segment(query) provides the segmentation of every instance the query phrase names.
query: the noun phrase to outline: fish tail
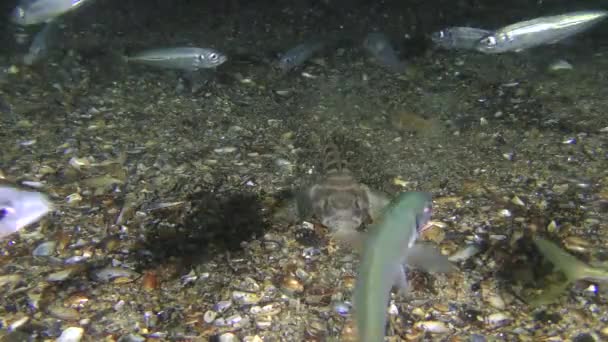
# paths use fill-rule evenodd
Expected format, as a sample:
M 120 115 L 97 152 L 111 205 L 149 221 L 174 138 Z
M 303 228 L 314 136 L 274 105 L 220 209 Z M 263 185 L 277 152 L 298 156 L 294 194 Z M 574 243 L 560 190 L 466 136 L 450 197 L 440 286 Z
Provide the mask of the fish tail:
M 539 250 L 547 260 L 549 260 L 554 266 L 562 271 L 570 282 L 597 276 L 597 270 L 583 262 L 561 248 L 557 244 L 537 236 L 534 241 Z

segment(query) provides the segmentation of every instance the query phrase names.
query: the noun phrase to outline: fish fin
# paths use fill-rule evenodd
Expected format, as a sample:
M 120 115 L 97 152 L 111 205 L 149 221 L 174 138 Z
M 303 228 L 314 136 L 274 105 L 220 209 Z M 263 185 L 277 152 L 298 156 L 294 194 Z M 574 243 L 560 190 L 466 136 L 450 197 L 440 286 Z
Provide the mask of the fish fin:
M 574 256 L 568 253 L 556 244 L 540 237 L 537 237 L 533 240 L 537 247 L 544 257 L 565 274 L 567 278 L 570 282 L 576 281 L 582 279 L 587 278 L 591 272 L 592 267 L 581 261 Z
M 390 199 L 388 195 L 380 191 L 377 191 L 370 188 L 368 186 L 362 185 L 367 194 L 369 203 L 369 213 L 373 222 L 376 222 L 381 216 L 384 210 L 388 205 L 390 203 Z
M 437 248 L 430 244 L 426 243 L 415 243 L 408 251 L 405 262 L 408 266 L 434 273 L 448 273 L 456 270 L 456 267 L 449 261 L 448 257 L 442 254 Z
M 407 296 L 409 292 L 409 284 L 407 281 L 406 271 L 404 265 L 398 264 L 395 268 L 393 274 L 393 285 L 397 290 L 398 294 L 403 296 Z
M 551 285 L 545 288 L 540 294 L 536 296 L 531 298 L 528 302 L 531 306 L 536 307 L 543 305 L 553 304 L 560 296 L 564 292 L 566 291 L 571 282 L 566 281 L 560 283 Z

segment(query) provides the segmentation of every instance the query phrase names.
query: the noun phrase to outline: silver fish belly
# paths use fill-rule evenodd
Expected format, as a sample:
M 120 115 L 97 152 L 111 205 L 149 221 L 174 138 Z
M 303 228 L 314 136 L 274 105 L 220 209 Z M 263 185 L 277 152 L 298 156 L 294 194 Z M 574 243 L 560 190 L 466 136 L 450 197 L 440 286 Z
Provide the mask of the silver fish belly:
M 578 11 L 559 15 L 542 17 L 530 20 L 520 22 L 498 29 L 493 33 L 481 39 L 476 45 L 476 50 L 485 53 L 502 53 L 512 51 L 520 51 L 534 47 L 547 44 L 552 44 L 569 37 L 589 29 L 607 16 L 608 16 L 608 11 Z
M 15 232 L 28 225 L 37 221 L 51 210 L 52 206 L 46 196 L 38 192 L 32 191 L 27 191 L 7 186 L 0 186 L 0 239 Z

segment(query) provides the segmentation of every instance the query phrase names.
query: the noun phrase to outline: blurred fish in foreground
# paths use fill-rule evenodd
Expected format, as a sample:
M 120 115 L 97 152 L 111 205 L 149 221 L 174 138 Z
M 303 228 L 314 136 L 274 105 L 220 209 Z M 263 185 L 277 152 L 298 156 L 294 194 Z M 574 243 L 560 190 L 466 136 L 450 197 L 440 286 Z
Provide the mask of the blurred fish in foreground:
M 228 58 L 222 53 L 217 50 L 210 48 L 184 47 L 174 47 L 170 48 L 163 48 L 146 50 L 132 56 L 124 57 L 127 62 L 141 63 L 147 65 L 161 68 L 179 70 L 190 72 L 196 71 L 202 69 L 214 68 L 226 62 Z
M 52 205 L 45 195 L 39 192 L 22 190 L 8 186 L 0 186 L 0 239 L 19 230 L 24 227 L 37 221 L 45 215 L 52 209 Z
M 470 27 L 448 27 L 431 34 L 431 39 L 435 45 L 441 48 L 449 50 L 471 50 L 475 49 L 477 43 L 483 38 L 489 36 L 493 32 L 488 30 Z
M 79 8 L 86 3 L 92 2 L 92 0 L 20 0 L 17 6 L 13 11 L 11 18 L 12 22 L 18 25 L 26 26 L 39 24 L 49 22 L 56 18 Z
M 588 11 L 578 11 L 552 16 L 547 16 L 520 22 L 500 28 L 491 34 L 481 39 L 476 45 L 476 50 L 485 53 L 492 54 L 513 51 L 517 52 L 534 47 L 547 44 L 553 44 L 589 29 L 602 20 L 608 15 L 608 11 L 598 10 L 592 10 Z
M 556 244 L 540 237 L 536 237 L 534 241 L 541 254 L 566 276 L 567 281 L 550 287 L 537 297 L 531 300 L 531 305 L 540 305 L 549 304 L 555 301 L 568 287 L 571 283 L 581 280 L 585 280 L 601 282 L 608 282 L 608 269 L 593 267 L 579 260 L 574 256 L 568 253 Z
M 28 65 L 32 65 L 40 61 L 47 56 L 50 49 L 53 43 L 55 37 L 59 30 L 59 21 L 52 21 L 45 24 L 42 30 L 35 35 L 27 54 L 24 55 L 23 60 L 24 64 Z
M 363 45 L 364 49 L 370 53 L 378 63 L 390 71 L 396 73 L 403 73 L 406 68 L 406 63 L 400 60 L 389 39 L 384 33 L 376 32 L 368 34 L 364 40 Z
M 431 195 L 423 192 L 407 192 L 399 195 L 388 205 L 382 218 L 369 229 L 369 233 L 365 241 L 357 278 L 353 302 L 355 310 L 355 320 L 360 341 L 371 342 L 379 342 L 384 341 L 387 309 L 391 288 L 395 285 L 403 292 L 407 291 L 408 283 L 403 265 L 415 260 L 419 263 L 424 265 L 428 264 L 424 256 L 427 250 L 423 245 L 414 245 L 419 234 L 430 222 L 432 207 Z M 451 270 L 451 264 L 445 259 L 433 259 L 443 266 L 431 265 L 439 271 L 447 271 Z

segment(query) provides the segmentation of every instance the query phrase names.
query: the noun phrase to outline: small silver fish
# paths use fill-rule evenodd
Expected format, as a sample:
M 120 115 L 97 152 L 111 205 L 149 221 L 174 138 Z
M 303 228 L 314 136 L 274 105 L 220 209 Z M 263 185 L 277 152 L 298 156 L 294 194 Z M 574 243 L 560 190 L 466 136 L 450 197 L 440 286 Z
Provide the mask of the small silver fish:
M 408 253 L 418 237 L 420 231 L 430 220 L 431 216 L 432 202 L 430 194 L 419 192 L 407 192 L 401 194 L 394 199 L 386 209 L 382 218 L 370 228 L 369 235 L 366 239 L 360 264 L 354 292 L 353 302 L 355 310 L 355 321 L 360 341 L 371 342 L 380 342 L 384 341 L 388 301 L 390 297 L 391 288 L 395 284 L 403 289 L 408 288 L 403 265 L 406 261 Z
M 441 48 L 451 50 L 472 50 L 481 39 L 492 34 L 492 31 L 477 28 L 467 27 L 447 27 L 432 34 L 431 39 L 435 45 Z
M 476 45 L 476 50 L 485 53 L 492 54 L 513 51 L 517 52 L 534 47 L 547 44 L 552 44 L 587 30 L 608 16 L 608 11 L 598 10 L 590 11 L 579 11 L 558 15 L 541 17 L 534 19 L 520 22 L 498 29 L 493 33 L 481 39 Z
M 49 212 L 53 208 L 46 196 L 38 192 L 21 190 L 10 186 L 0 186 L 0 239 L 19 230 L 24 227 L 37 221 Z
M 389 39 L 384 33 L 376 32 L 372 33 L 369 33 L 364 40 L 363 47 L 383 66 L 389 70 L 396 73 L 400 73 L 404 72 L 406 68 L 406 64 L 398 58 L 397 54 L 393 48 Z
M 68 12 L 76 10 L 86 3 L 89 3 L 93 0 L 20 0 L 17 6 L 13 11 L 11 18 L 12 22 L 18 25 L 26 26 L 27 25 L 34 25 L 48 22 Z
M 38 62 L 45 57 L 48 53 L 52 43 L 54 37 L 57 33 L 59 29 L 59 25 L 58 21 L 52 21 L 45 24 L 42 30 L 35 35 L 27 54 L 24 55 L 23 60 L 24 64 L 31 65 Z
M 278 68 L 283 72 L 287 72 L 301 65 L 309 59 L 316 53 L 321 50 L 326 46 L 327 42 L 326 40 L 318 39 L 314 39 L 300 44 L 290 49 L 283 54 L 282 54 L 277 63 Z
M 180 70 L 191 72 L 201 69 L 214 68 L 226 62 L 228 58 L 222 53 L 217 50 L 210 48 L 182 47 L 176 47 L 172 48 L 164 48 L 147 50 L 132 56 L 126 58 L 126 62 L 134 62 L 162 68 Z

